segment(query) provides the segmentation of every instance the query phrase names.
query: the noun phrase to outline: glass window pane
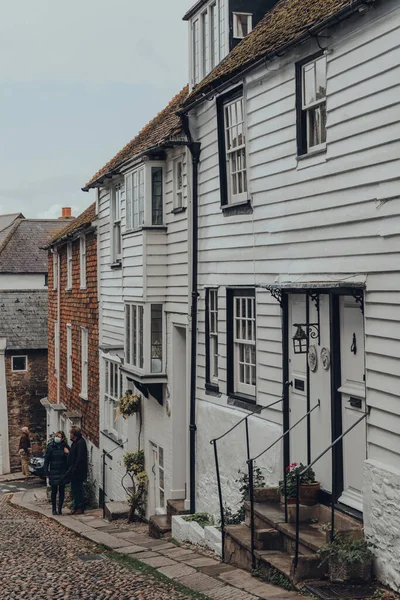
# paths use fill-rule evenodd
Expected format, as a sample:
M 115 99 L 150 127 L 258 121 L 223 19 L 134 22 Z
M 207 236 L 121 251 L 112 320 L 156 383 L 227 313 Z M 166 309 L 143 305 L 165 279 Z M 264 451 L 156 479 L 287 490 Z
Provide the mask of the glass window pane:
M 108 394 L 109 392 L 109 362 L 107 361 L 105 361 L 105 393 Z
M 164 466 L 164 453 L 163 448 L 159 447 L 159 465 L 162 469 Z M 165 486 L 160 486 L 163 487 Z
M 139 331 L 139 350 L 138 354 L 139 360 L 139 365 L 138 363 L 139 368 L 143 369 L 144 363 L 144 355 L 143 342 L 144 330 L 143 332 L 144 324 L 144 307 L 139 305 L 138 309 L 138 313 L 139 325 L 138 323 Z
M 152 373 L 161 373 L 162 371 L 162 305 L 151 304 L 151 369 Z
M 326 58 L 325 56 L 316 61 L 316 98 L 321 99 L 326 97 Z
M 151 171 L 152 187 L 152 225 L 162 225 L 163 221 L 163 205 L 162 201 L 163 197 L 162 183 L 163 175 L 163 171 L 162 167 L 152 167 Z
M 304 66 L 303 71 L 304 80 L 303 78 L 304 94 L 303 93 L 304 100 L 304 105 L 306 106 L 313 102 L 315 102 L 316 98 L 315 81 L 315 62 Z
M 130 307 L 131 306 L 127 305 L 125 311 L 126 309 L 126 338 L 125 342 L 126 350 L 126 359 L 128 364 L 131 364 L 131 350 L 130 352 L 131 346 L 131 312 Z

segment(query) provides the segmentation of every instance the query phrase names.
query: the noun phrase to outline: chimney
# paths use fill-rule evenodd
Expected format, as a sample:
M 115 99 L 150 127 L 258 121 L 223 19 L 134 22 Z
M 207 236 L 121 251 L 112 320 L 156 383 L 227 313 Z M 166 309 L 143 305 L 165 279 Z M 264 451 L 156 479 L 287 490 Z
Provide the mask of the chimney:
M 63 207 L 62 210 L 62 218 L 71 218 L 72 214 L 71 213 L 71 207 Z

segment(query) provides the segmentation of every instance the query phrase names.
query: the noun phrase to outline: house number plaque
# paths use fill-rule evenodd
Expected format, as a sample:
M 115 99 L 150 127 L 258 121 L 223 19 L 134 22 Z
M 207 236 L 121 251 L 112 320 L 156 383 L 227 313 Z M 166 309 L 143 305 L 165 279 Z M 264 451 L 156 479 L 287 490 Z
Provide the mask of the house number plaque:
M 330 366 L 330 352 L 328 348 L 322 347 L 320 355 L 321 359 L 321 363 L 324 370 L 329 370 Z
M 313 344 L 309 347 L 308 358 L 308 364 L 311 371 L 314 372 L 316 371 L 318 363 L 318 357 L 316 348 Z

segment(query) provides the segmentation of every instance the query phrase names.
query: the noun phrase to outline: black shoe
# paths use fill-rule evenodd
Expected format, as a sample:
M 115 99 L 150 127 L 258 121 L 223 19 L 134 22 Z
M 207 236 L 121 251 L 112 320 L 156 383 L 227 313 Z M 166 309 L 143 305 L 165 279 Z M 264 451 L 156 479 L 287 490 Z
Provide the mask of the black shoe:
M 57 513 L 56 509 L 53 509 L 52 511 L 52 515 L 57 515 Z
M 62 509 L 59 509 L 58 511 L 58 515 L 62 515 Z

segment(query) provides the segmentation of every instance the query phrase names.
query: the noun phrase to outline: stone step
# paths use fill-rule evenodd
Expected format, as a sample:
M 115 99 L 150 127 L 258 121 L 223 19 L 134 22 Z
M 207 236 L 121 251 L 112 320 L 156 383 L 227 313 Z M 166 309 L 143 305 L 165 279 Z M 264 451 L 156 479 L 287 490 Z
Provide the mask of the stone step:
M 105 504 L 105 518 L 110 521 L 121 519 L 126 519 L 129 515 L 130 507 L 127 502 L 119 501 L 114 502 L 109 502 Z
M 167 515 L 152 515 L 149 520 L 149 533 L 150 537 L 152 537 L 156 539 L 160 539 L 166 537 L 171 531 L 171 525 L 168 519 Z
M 172 516 L 181 515 L 186 515 L 190 514 L 190 510 L 185 509 L 185 499 L 179 499 L 177 500 L 167 500 L 167 516 L 170 524 Z

